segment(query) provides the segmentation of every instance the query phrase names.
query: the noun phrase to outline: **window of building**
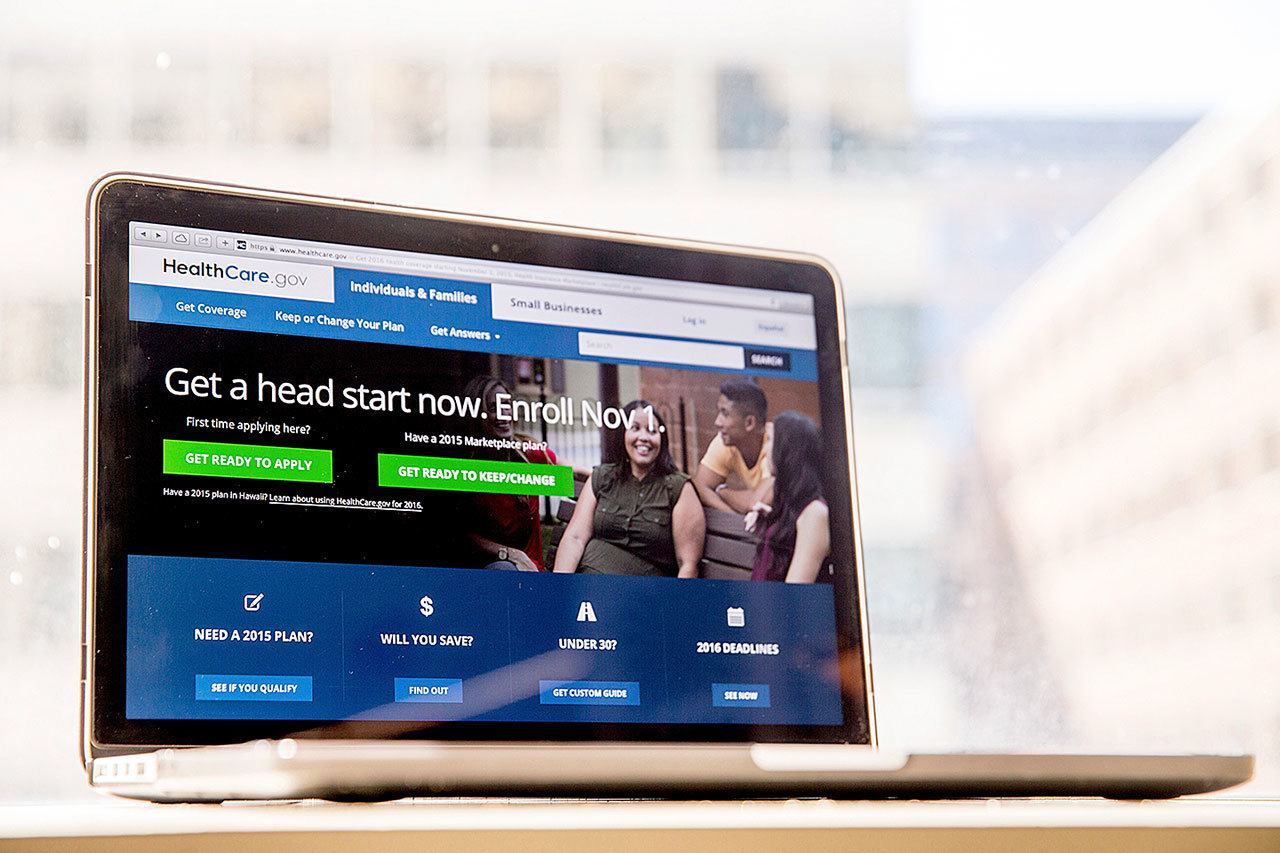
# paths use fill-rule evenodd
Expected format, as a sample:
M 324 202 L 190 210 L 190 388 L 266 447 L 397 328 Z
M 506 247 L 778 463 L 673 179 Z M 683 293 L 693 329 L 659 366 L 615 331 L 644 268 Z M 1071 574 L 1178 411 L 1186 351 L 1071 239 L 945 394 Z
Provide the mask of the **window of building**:
M 251 137 L 255 143 L 270 146 L 283 146 L 309 148 L 324 148 L 330 143 L 332 101 L 328 68 L 324 63 L 260 58 L 252 66 L 252 86 Z
M 670 73 L 663 70 L 630 66 L 609 66 L 603 70 L 600 80 L 601 109 L 600 124 L 600 140 L 606 167 L 625 168 L 630 165 L 655 165 L 661 161 L 669 144 L 670 100 L 672 82 Z
M 497 150 L 536 151 L 548 149 L 558 143 L 560 98 L 559 76 L 554 69 L 538 66 L 499 65 L 491 69 L 489 90 L 490 100 L 490 115 L 489 138 L 491 147 Z
M 374 145 L 438 151 L 445 146 L 447 105 L 446 73 L 444 67 L 399 60 L 375 60 L 370 67 L 367 93 L 372 116 L 370 131 Z
M 905 74 L 901 70 L 886 68 L 881 64 L 864 67 L 839 67 L 829 75 L 830 109 L 827 126 L 827 141 L 830 151 L 832 169 L 837 172 L 882 172 L 909 167 L 905 157 L 909 122 L 908 103 Z
M 207 68 L 202 59 L 182 54 L 174 55 L 167 52 L 148 53 L 137 58 L 133 67 L 133 77 L 129 91 L 133 105 L 129 118 L 129 136 L 135 144 L 152 147 L 183 146 L 201 143 L 208 138 L 210 124 L 208 106 L 209 82 Z
M 38 148 L 53 147 L 80 147 L 87 142 L 89 133 L 88 84 L 88 64 L 83 56 L 23 51 L 11 56 L 9 87 L 9 138 L 16 144 Z
M 921 347 L 921 306 L 915 302 L 850 306 L 847 312 L 851 378 L 855 388 L 862 387 L 893 389 L 907 389 L 919 387 L 923 380 L 923 357 Z
M 718 70 L 716 76 L 716 139 L 723 167 L 730 171 L 760 168 L 777 168 L 785 166 L 789 142 L 789 112 L 785 92 L 779 77 L 757 69 L 742 67 L 726 67 Z

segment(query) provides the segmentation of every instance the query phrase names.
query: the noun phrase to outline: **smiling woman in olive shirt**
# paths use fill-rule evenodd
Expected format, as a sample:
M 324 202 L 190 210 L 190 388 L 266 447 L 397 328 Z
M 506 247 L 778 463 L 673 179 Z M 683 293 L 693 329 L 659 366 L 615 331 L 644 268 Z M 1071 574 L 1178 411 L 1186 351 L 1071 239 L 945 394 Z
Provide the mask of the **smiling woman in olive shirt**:
M 665 426 L 648 401 L 636 400 L 623 407 L 628 418 L 624 441 L 626 461 L 597 465 L 579 498 L 556 555 L 555 572 L 565 572 L 696 577 L 705 539 L 705 520 L 702 507 L 689 477 L 676 469 L 669 450 Z

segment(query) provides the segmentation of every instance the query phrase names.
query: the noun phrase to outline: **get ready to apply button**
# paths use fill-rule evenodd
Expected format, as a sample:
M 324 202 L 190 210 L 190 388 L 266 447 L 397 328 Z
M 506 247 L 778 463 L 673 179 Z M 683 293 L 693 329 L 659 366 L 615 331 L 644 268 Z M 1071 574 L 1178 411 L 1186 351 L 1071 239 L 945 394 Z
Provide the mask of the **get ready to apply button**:
M 712 707 L 759 707 L 766 708 L 770 707 L 770 689 L 768 684 L 727 684 L 717 683 L 712 685 Z
M 168 474 L 225 477 L 320 483 L 333 483 L 332 451 L 324 449 L 286 447 L 165 439 L 163 443 L 163 473 Z
M 564 681 L 543 680 L 539 682 L 540 692 L 540 703 L 546 705 L 597 705 L 638 706 L 640 703 L 639 682 L 581 681 Z
M 312 676 L 234 675 L 197 674 L 196 679 L 195 699 L 202 701 L 312 701 Z
M 463 702 L 462 687 L 463 683 L 461 679 L 438 678 L 394 678 L 395 702 L 440 703 L 459 703 Z

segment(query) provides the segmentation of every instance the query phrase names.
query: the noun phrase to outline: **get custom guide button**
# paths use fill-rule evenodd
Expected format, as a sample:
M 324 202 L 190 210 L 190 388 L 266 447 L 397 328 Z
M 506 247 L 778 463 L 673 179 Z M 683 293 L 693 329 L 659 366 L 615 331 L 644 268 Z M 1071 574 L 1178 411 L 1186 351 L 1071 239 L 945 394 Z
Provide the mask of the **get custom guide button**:
M 320 483 L 333 483 L 332 451 L 323 449 L 163 439 L 163 474 L 222 477 Z
M 539 702 L 544 705 L 591 705 L 640 706 L 639 682 L 540 680 L 539 685 Z

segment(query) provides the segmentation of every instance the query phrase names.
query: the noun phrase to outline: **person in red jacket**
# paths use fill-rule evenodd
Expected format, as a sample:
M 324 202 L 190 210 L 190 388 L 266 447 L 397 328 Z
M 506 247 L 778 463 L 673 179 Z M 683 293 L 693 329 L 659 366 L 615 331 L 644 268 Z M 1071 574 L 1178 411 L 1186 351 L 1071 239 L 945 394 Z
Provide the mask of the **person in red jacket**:
M 480 567 L 504 570 L 545 571 L 539 501 L 538 496 L 488 493 L 467 493 L 474 522 L 466 535 L 475 553 L 474 564 Z M 528 443 L 533 440 L 516 432 L 512 420 L 497 417 L 497 395 L 512 393 L 501 380 L 490 376 L 477 376 L 468 383 L 463 396 L 482 399 L 486 417 L 478 421 L 481 434 L 487 437 Z M 486 452 L 485 458 L 507 461 L 541 464 L 557 464 L 557 457 L 551 449 L 502 449 Z

